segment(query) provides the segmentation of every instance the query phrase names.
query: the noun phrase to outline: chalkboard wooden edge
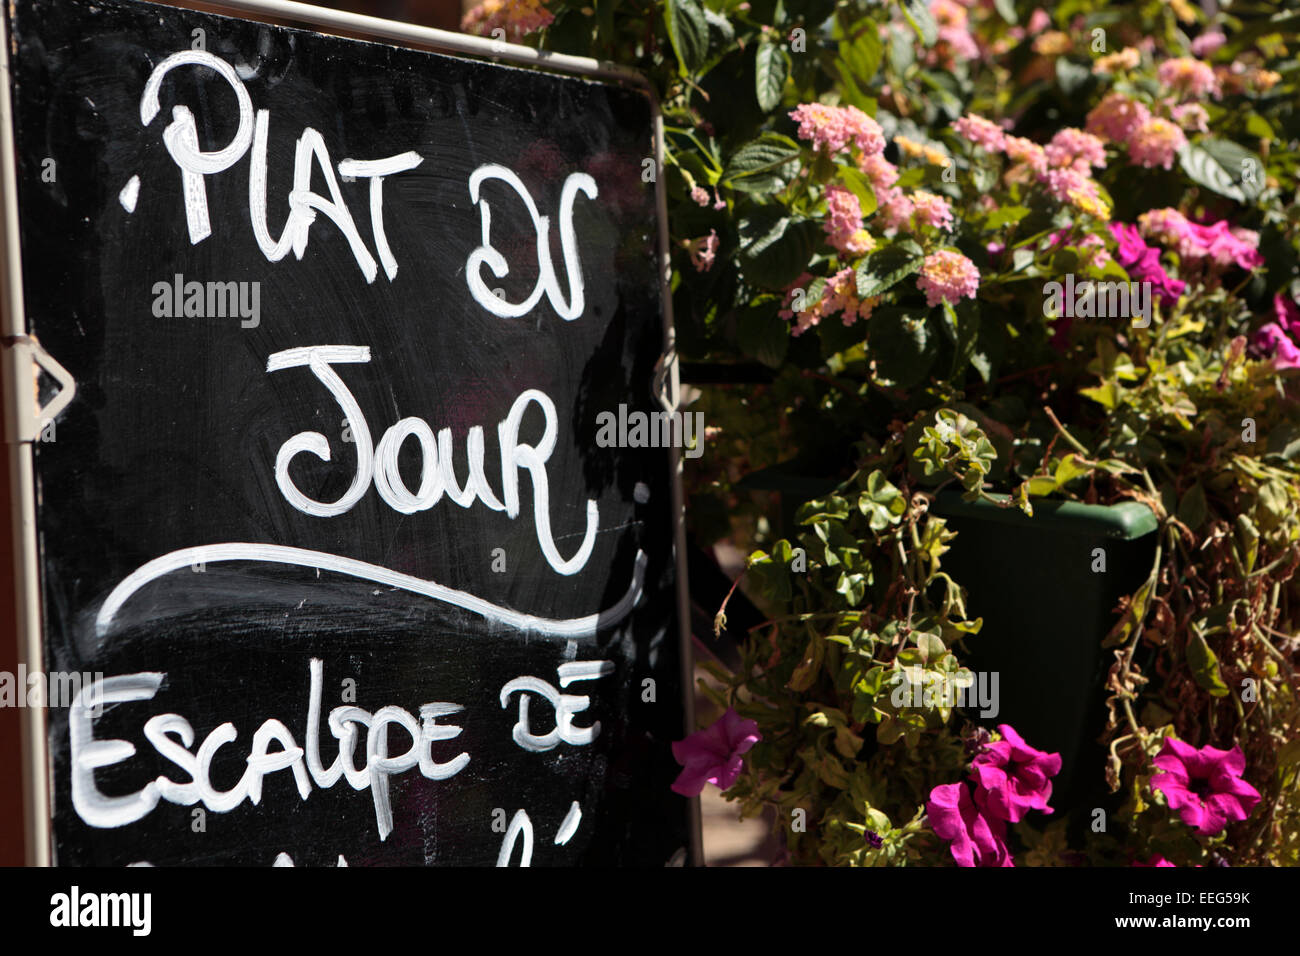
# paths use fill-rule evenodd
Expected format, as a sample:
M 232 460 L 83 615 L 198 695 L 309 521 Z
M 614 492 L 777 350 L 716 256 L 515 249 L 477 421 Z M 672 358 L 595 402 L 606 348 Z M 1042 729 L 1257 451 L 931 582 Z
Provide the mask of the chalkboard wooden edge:
M 8 29 L 10 6 L 0 14 L 0 335 L 0 394 L 11 495 L 8 513 L 15 573 L 15 598 L 11 619 L 0 621 L 0 640 L 17 644 L 17 661 L 31 672 L 44 667 L 33 453 L 41 415 L 30 382 L 39 345 L 29 338 L 23 301 Z M 655 170 L 663 170 L 663 122 L 657 90 L 638 71 L 589 58 L 537 51 L 533 48 L 286 0 L 203 0 L 191 4 L 174 1 L 155 5 L 217 13 L 225 12 L 271 24 L 283 19 L 351 39 L 380 39 L 406 48 L 429 49 L 627 85 L 645 94 L 650 104 Z M 22 795 L 26 864 L 50 866 L 53 840 L 50 795 L 50 764 L 45 711 L 41 708 L 19 708 L 22 725 Z M 687 571 L 682 449 L 672 447 L 669 460 L 676 576 L 678 636 L 684 729 L 694 729 L 694 674 Z M 655 177 L 660 296 L 664 347 L 654 389 L 656 399 L 672 412 L 680 403 L 680 382 L 673 320 L 666 194 L 661 175 Z M 699 798 L 688 799 L 689 865 L 704 865 Z

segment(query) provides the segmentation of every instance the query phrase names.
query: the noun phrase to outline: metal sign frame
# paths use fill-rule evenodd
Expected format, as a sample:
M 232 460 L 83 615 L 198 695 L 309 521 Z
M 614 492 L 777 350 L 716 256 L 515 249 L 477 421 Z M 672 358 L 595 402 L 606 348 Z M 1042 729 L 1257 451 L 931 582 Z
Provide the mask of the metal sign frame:
M 13 622 L 18 643 L 18 660 L 30 673 L 44 668 L 33 449 L 44 422 L 52 420 L 73 398 L 76 386 L 70 375 L 28 335 L 22 285 L 15 141 L 10 83 L 8 17 L 0 13 L 0 357 L 0 402 L 3 406 L 6 467 L 10 469 L 16 595 Z M 159 6 L 204 13 L 233 14 L 249 20 L 284 26 L 305 26 L 323 34 L 366 41 L 389 41 L 400 46 L 495 61 L 625 85 L 643 92 L 651 103 L 663 348 L 653 388 L 654 397 L 669 411 L 677 410 L 680 394 L 670 282 L 671 272 L 663 166 L 663 122 L 657 92 L 644 76 L 626 67 L 585 57 L 552 53 L 514 44 L 286 0 L 172 0 Z M 21 708 L 24 829 L 27 865 L 50 866 L 52 857 L 51 793 L 53 768 L 50 762 L 45 708 Z M 684 725 L 688 733 L 694 728 L 694 681 L 685 552 L 684 496 L 681 482 L 682 448 L 671 447 L 670 458 Z M 687 805 L 691 860 L 703 865 L 699 801 L 693 797 Z M 56 379 L 61 389 L 44 408 L 39 403 L 35 381 L 42 370 Z

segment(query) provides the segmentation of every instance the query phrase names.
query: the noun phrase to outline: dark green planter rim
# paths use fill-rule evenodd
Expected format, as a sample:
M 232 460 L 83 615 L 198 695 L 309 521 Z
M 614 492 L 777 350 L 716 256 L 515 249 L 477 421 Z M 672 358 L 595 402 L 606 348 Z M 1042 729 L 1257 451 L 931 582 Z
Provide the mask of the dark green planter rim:
M 941 517 L 968 518 L 995 523 L 1061 533 L 1122 540 L 1135 540 L 1156 531 L 1159 525 L 1157 517 L 1147 505 L 1131 501 L 1108 505 L 1093 505 L 1058 499 L 1032 499 L 1034 517 L 1028 517 L 1017 507 L 1001 507 L 987 500 L 965 501 L 960 492 L 948 490 L 938 495 L 931 510 Z M 1003 494 L 992 494 L 992 498 L 1002 502 L 1008 501 L 1010 496 Z

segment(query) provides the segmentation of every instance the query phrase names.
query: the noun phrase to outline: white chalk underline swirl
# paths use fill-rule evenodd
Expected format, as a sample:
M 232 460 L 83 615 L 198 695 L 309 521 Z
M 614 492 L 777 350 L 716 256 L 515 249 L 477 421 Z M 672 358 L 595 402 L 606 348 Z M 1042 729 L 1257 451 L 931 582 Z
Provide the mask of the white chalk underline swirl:
M 414 592 L 477 614 L 489 621 L 540 635 L 569 638 L 591 636 L 600 629 L 617 623 L 628 615 L 641 597 L 647 557 L 643 551 L 637 550 L 631 583 L 623 597 L 608 609 L 582 617 L 567 619 L 550 619 L 527 614 L 493 604 L 477 596 L 427 580 L 359 560 L 312 550 L 279 545 L 252 543 L 225 543 L 181 549 L 153 559 L 123 579 L 108 596 L 96 615 L 96 630 L 101 636 L 107 631 L 122 606 L 146 584 L 171 572 L 208 562 L 245 561 L 294 565 L 339 573 Z

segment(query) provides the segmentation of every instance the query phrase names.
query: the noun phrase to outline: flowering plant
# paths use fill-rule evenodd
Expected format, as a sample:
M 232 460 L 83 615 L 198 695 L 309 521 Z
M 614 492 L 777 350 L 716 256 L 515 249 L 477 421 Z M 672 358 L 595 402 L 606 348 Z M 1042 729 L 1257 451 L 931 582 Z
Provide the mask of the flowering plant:
M 677 252 L 672 289 L 679 350 L 745 384 L 701 386 L 695 405 L 711 422 L 712 449 L 687 475 L 693 538 L 751 551 L 740 586 L 770 618 L 743 638 L 739 667 L 714 666 L 710 692 L 731 721 L 708 762 L 687 746 L 684 776 L 710 773 L 747 815 L 774 807 L 791 862 L 835 864 L 1300 864 L 1300 641 L 1300 436 L 1295 368 L 1300 367 L 1299 15 L 1244 1 L 1214 15 L 1184 0 L 1153 4 L 1082 0 L 1047 5 L 1011 0 L 612 0 L 593 5 L 557 0 L 527 6 L 533 43 L 637 66 L 659 91 L 664 114 L 669 225 Z M 1003 725 L 996 739 L 943 695 L 898 696 L 898 686 L 969 680 L 961 655 L 982 626 L 966 614 L 966 591 L 943 567 L 954 534 L 928 506 L 948 483 L 1030 513 L 1042 497 L 1146 504 L 1159 519 L 1155 561 L 1140 588 L 1120 604 L 1104 645 L 1114 657 L 1103 689 L 1109 719 L 1093 729 L 1110 750 L 1105 782 L 1123 803 L 1103 833 L 1047 812 L 1056 763 Z M 788 828 L 794 809 L 807 812 L 807 830 Z M 467 28 L 497 21 L 471 13 Z

